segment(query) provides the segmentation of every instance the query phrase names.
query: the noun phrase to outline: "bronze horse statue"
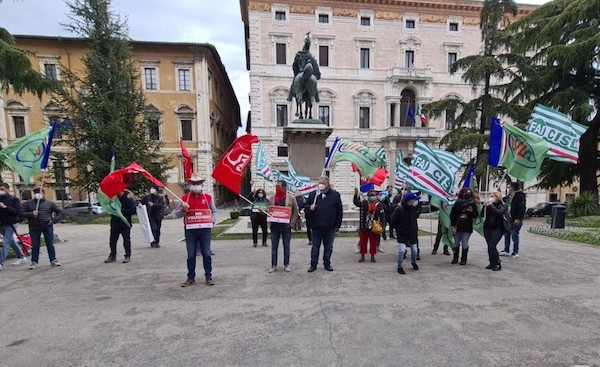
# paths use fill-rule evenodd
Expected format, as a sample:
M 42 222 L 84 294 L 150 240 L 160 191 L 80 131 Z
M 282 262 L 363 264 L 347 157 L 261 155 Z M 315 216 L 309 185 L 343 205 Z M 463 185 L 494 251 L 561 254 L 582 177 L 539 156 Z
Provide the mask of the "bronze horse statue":
M 290 95 L 293 95 L 296 101 L 296 111 L 295 115 L 301 119 L 305 117 L 312 120 L 312 109 L 313 101 L 318 103 L 319 99 L 317 87 L 317 80 L 313 73 L 313 67 L 311 63 L 307 63 L 302 72 L 298 73 L 294 78 Z M 302 105 L 304 102 L 304 110 L 303 112 Z

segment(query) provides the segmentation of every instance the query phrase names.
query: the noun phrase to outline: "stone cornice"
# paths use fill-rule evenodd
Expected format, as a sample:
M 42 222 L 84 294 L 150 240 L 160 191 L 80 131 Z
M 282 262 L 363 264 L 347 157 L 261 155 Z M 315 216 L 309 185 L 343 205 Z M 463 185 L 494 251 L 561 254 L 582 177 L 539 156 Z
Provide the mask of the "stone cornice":
M 449 14 L 462 16 L 469 20 L 465 24 L 474 25 L 479 25 L 479 15 L 483 6 L 482 1 L 466 0 L 371 0 L 367 3 L 363 0 L 329 0 L 326 5 L 332 7 L 334 16 L 356 16 L 356 10 L 368 8 L 374 10 L 376 18 L 384 20 L 399 20 L 404 12 L 415 12 L 429 15 L 424 21 L 431 19 L 440 20 L 430 15 L 447 16 Z M 248 24 L 248 10 L 269 11 L 273 3 L 284 3 L 290 5 L 290 13 L 305 14 L 314 14 L 315 8 L 326 4 L 321 0 L 240 0 L 241 16 L 244 24 Z M 526 15 L 538 7 L 538 6 L 519 4 L 518 18 Z

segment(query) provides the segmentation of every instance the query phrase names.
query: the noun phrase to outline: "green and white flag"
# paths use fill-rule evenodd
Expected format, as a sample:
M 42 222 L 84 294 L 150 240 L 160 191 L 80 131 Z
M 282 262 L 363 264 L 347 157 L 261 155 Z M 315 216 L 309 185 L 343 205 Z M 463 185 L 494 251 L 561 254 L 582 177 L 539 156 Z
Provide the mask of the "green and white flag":
M 418 140 L 413 154 L 413 158 L 409 170 L 409 178 L 412 183 L 411 188 L 423 191 L 433 196 L 446 200 L 451 204 L 455 201 L 456 181 L 455 176 L 433 150 L 426 145 L 423 141 Z
M 400 151 L 396 160 L 395 175 L 395 187 L 397 190 L 401 190 L 406 182 L 408 183 L 409 174 L 409 170 L 408 166 L 404 161 L 403 155 Z
M 31 177 L 36 175 L 41 172 L 41 165 L 44 151 L 46 147 L 48 135 L 51 130 L 48 128 L 43 128 L 18 139 L 0 151 L 0 159 L 10 168 L 22 177 L 24 182 L 28 183 Z
M 464 163 L 464 159 L 460 157 L 453 153 L 444 150 L 436 149 L 431 149 L 446 166 L 447 166 L 451 173 L 456 174 L 460 168 Z
M 548 156 L 551 159 L 558 161 L 576 164 L 578 163 L 580 138 L 587 129 L 587 127 L 579 124 L 570 119 L 569 116 L 549 107 L 539 104 L 535 107 L 529 119 L 526 131 L 543 139 L 550 145 Z
M 257 146 L 256 155 L 256 162 L 255 166 L 257 175 L 261 176 L 268 181 L 272 182 L 276 181 L 276 176 L 277 176 L 271 168 L 268 160 L 266 154 L 264 147 L 260 141 Z
M 504 167 L 507 169 L 507 173 L 513 176 L 518 180 L 526 182 L 535 179 L 539 174 L 543 160 L 547 155 L 550 145 L 544 140 L 535 135 L 526 132 L 510 124 L 504 123 L 503 128 L 507 136 L 508 143 L 506 151 L 500 163 Z

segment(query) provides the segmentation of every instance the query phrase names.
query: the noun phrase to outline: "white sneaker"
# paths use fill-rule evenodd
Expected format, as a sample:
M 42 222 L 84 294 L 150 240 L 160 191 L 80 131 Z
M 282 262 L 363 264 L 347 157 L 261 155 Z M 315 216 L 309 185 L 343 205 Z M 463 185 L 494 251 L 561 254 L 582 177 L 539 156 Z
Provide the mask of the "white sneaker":
M 360 252 L 360 247 L 357 243 L 354 253 L 357 254 Z
M 276 271 L 276 267 L 271 267 L 268 271 L 268 273 L 272 273 Z
M 501 252 L 500 252 L 499 256 L 503 256 L 507 257 L 510 256 L 509 252 L 503 251 Z
M 39 265 L 38 264 L 37 262 L 32 262 L 29 268 L 31 270 L 37 269 Z
M 0 264 L 0 272 L 2 270 L 3 266 L 4 265 Z
M 286 271 L 284 272 L 290 272 L 291 270 L 290 266 L 288 265 L 289 266 L 285 266 L 284 270 Z
M 379 246 L 377 248 L 377 252 L 381 253 L 385 253 L 385 251 L 381 248 L 383 247 Z
M 519 254 L 517 253 L 513 253 L 512 256 L 512 258 L 519 258 Z
M 61 265 L 60 261 L 59 263 L 58 260 L 54 259 L 56 260 L 51 261 L 51 266 L 58 267 L 62 266 Z
M 23 257 L 19 259 L 13 263 L 12 264 L 13 266 L 17 266 L 20 265 L 25 264 L 27 260 L 26 257 Z

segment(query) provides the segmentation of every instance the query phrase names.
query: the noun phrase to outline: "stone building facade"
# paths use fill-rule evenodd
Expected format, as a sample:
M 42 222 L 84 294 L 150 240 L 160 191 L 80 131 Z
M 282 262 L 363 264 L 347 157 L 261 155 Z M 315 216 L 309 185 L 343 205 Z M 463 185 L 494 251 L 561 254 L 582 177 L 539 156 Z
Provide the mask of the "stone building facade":
M 463 82 L 460 73 L 450 76 L 449 67 L 455 60 L 482 52 L 479 19 L 482 3 L 475 1 L 372 0 L 367 2 L 355 0 L 328 1 L 294 0 L 277 1 L 261 0 L 240 0 L 242 19 L 245 25 L 247 62 L 250 78 L 251 120 L 252 132 L 261 138 L 273 166 L 285 171 L 286 146 L 283 141 L 283 130 L 295 117 L 295 103 L 286 101 L 292 78 L 292 63 L 296 52 L 302 48 L 306 34 L 310 32 L 311 52 L 319 62 L 321 77 L 318 85 L 320 102 L 313 110 L 313 117 L 318 117 L 334 131 L 327 141 L 329 147 L 336 137 L 345 138 L 376 148 L 384 147 L 387 154 L 387 164 L 392 176 L 389 183 L 393 183 L 393 168 L 399 152 L 409 158 L 417 140 L 421 139 L 435 147 L 450 128 L 456 111 L 446 111 L 444 118 L 428 121 L 424 127 L 417 116 L 416 124 L 408 115 L 409 107 L 415 114 L 423 104 L 449 97 L 467 101 L 477 96 L 477 92 Z M 336 188 L 348 197 L 357 181 L 348 164 L 338 164 L 328 172 Z M 315 152 L 314 159 L 324 160 L 327 152 Z M 520 16 L 530 11 L 532 6 L 520 6 Z M 262 180 L 253 173 L 252 181 L 261 186 Z
M 146 98 L 145 118 L 149 121 L 149 136 L 163 143 L 162 152 L 173 167 L 167 174 L 166 185 L 178 195 L 182 195 L 184 179 L 179 138 L 183 137 L 185 145 L 193 158 L 194 170 L 208 179 L 206 185 L 213 193 L 218 204 L 233 200 L 233 194 L 210 177 L 214 166 L 223 153 L 236 137 L 237 130 L 241 125 L 240 108 L 224 66 L 215 47 L 210 44 L 131 41 L 131 57 L 139 68 L 140 82 Z M 9 93 L 0 95 L 0 138 L 4 144 L 9 144 L 17 138 L 49 125 L 52 120 L 67 117 L 66 111 L 48 94 L 39 99 L 30 93 L 19 96 Z M 83 69 L 82 58 L 90 48 L 86 40 L 75 38 L 36 36 L 16 36 L 17 47 L 31 52 L 32 65 L 48 78 L 61 79 L 61 68 L 66 68 L 76 73 Z M 87 200 L 87 194 L 78 188 L 68 186 L 69 167 L 64 167 L 66 162 L 57 163 L 51 160 L 50 177 L 45 183 L 53 188 L 46 194 L 53 200 Z M 11 171 L 2 171 L 2 180 L 14 185 L 23 198 L 31 196 L 31 190 L 38 182 L 22 182 L 20 177 Z M 53 145 L 53 152 L 66 152 L 66 146 L 61 145 L 60 136 Z M 117 167 L 123 166 L 117 161 Z

